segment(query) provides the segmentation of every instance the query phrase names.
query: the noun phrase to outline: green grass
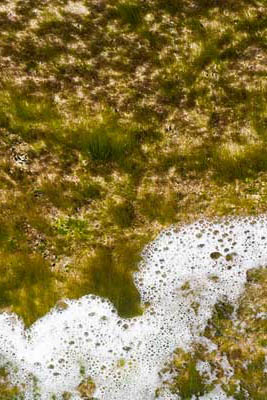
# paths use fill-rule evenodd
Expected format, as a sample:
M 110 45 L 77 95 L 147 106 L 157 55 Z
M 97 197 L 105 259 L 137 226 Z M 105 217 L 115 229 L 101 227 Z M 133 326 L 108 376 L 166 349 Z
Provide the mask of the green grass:
M 138 144 L 137 140 L 139 133 L 134 131 L 127 126 L 119 124 L 118 117 L 109 112 L 104 113 L 102 117 L 98 119 L 85 115 L 81 122 L 67 126 L 52 100 L 40 98 L 36 98 L 16 91 L 3 106 L 1 121 L 3 126 L 18 134 L 27 142 L 34 144 L 41 140 L 55 152 L 64 150 L 63 159 L 75 160 L 74 151 L 77 150 L 94 162 L 104 163 L 109 162 L 114 162 L 119 163 L 123 166 L 124 160 L 132 154 L 132 152 L 138 150 Z
M 267 153 L 266 148 L 264 144 L 256 145 L 244 146 L 237 150 L 232 152 L 226 148 L 218 149 L 215 153 L 213 157 L 213 164 L 215 172 L 215 175 L 218 180 L 225 180 L 244 179 L 255 175 L 260 172 L 267 172 Z
M 78 126 L 74 131 L 69 133 L 70 137 L 68 138 L 73 146 L 77 147 L 79 150 L 96 162 L 119 162 L 121 161 L 132 153 L 137 144 L 135 140 L 134 134 L 125 127 L 120 126 L 116 118 L 108 115 L 104 121 L 98 123 L 94 120 L 86 122 L 82 126 Z
M 12 94 L 11 100 L 14 106 L 14 113 L 16 117 L 24 122 L 33 122 L 37 123 L 53 119 L 57 117 L 55 106 L 50 102 L 43 99 L 34 98 L 20 97 L 18 93 Z
M 191 171 L 197 172 L 199 175 L 205 171 L 212 171 L 212 178 L 218 182 L 231 182 L 236 179 L 243 180 L 248 178 L 255 177 L 258 173 L 267 171 L 267 156 L 265 142 L 260 142 L 262 143 L 247 145 L 241 145 L 234 143 L 231 145 L 208 145 L 193 150 L 188 153 L 179 154 L 179 151 L 172 151 L 163 158 L 162 158 L 160 167 L 163 171 L 173 166 L 183 175 L 185 175 Z M 216 118 L 216 115 L 211 118 Z

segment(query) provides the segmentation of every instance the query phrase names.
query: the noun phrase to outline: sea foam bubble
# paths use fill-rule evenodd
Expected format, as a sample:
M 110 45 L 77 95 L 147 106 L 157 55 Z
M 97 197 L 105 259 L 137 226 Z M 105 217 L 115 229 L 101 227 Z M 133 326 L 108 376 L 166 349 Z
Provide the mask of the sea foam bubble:
M 77 388 L 83 376 L 90 376 L 95 385 L 94 399 L 105 400 L 144 400 L 155 399 L 155 392 L 161 383 L 160 372 L 178 346 L 189 352 L 191 344 L 197 340 L 201 340 L 201 336 L 216 303 L 221 300 L 237 305 L 238 299 L 244 288 L 248 269 L 267 265 L 267 216 L 225 219 L 217 222 L 200 221 L 179 229 L 172 227 L 162 232 L 153 243 L 146 247 L 143 253 L 143 260 L 134 276 L 134 281 L 140 293 L 144 311 L 142 315 L 131 319 L 120 318 L 115 308 L 108 300 L 92 295 L 85 296 L 78 300 L 68 300 L 66 309 L 60 311 L 56 308 L 39 320 L 30 329 L 25 330 L 22 322 L 15 314 L 0 313 L 0 365 L 9 365 L 11 379 L 13 384 L 24 384 L 26 389 L 25 400 L 33 400 L 38 392 L 40 400 L 61 399 L 64 392 L 71 393 L 71 399 L 81 399 Z M 223 400 L 228 398 L 220 388 L 215 388 L 213 392 L 202 398 Z M 158 398 L 162 400 L 172 400 L 174 396 L 166 390 Z M 193 305 L 198 303 L 197 314 Z

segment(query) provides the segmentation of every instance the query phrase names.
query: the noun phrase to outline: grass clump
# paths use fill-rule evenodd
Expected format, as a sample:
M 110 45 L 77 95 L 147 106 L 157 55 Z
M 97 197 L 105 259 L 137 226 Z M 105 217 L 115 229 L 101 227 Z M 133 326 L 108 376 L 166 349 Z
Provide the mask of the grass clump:
M 62 118 L 54 119 L 51 124 L 45 125 L 42 137 L 54 152 L 55 154 L 60 156 L 67 167 L 71 167 L 75 163 L 79 163 L 79 156 L 91 160 L 94 165 L 102 164 L 104 166 L 108 163 L 123 167 L 127 162 L 127 158 L 131 156 L 133 152 L 138 153 L 139 149 L 138 137 L 138 133 L 125 124 L 119 123 L 118 117 L 110 112 L 105 112 L 98 116 L 87 115 L 85 111 L 79 110 L 85 114 L 79 121 L 64 122 Z
M 131 154 L 136 144 L 134 136 L 125 128 L 120 127 L 116 119 L 109 120 L 98 124 L 95 121 L 89 122 L 87 126 L 81 127 L 79 131 L 76 131 L 73 135 L 73 140 L 77 143 L 76 146 L 85 154 L 91 157 L 92 160 L 96 162 L 119 162 Z

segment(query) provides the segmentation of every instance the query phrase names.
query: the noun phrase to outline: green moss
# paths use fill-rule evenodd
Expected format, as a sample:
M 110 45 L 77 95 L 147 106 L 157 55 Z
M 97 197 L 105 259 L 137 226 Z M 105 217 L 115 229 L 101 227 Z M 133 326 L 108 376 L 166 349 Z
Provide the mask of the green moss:
M 186 282 L 182 285 L 180 289 L 184 291 L 185 290 L 190 290 L 190 284 L 188 281 Z
M 4 384 L 5 385 L 0 384 L 0 391 L 1 399 L 4 400 L 23 400 L 23 399 L 22 395 L 19 394 L 19 390 L 15 387 L 13 387 L 13 388 Z
M 101 198 L 101 186 L 95 183 L 91 183 L 84 181 L 84 183 L 77 187 L 77 191 L 75 191 L 76 187 L 72 193 L 72 197 L 77 201 L 83 202 L 84 200 L 93 199 L 97 199 Z
M 72 205 L 72 201 L 70 196 L 68 192 L 68 183 L 65 182 L 61 180 L 58 180 L 55 182 L 47 180 L 44 180 L 40 188 L 40 192 L 45 195 L 54 206 L 60 209 L 67 209 L 71 207 Z
M 211 63 L 217 61 L 219 57 L 219 47 L 215 40 L 214 39 L 209 41 L 207 40 L 204 41 L 200 54 L 198 55 L 194 61 L 194 66 L 197 70 L 201 70 L 206 67 Z
M 198 398 L 211 391 L 214 386 L 206 383 L 206 378 L 200 374 L 197 368 L 198 357 L 193 354 L 189 354 L 179 349 L 176 352 L 174 363 L 174 367 L 177 374 L 173 381 L 171 385 L 171 391 L 179 396 L 183 400 L 191 400 L 195 395 L 197 399 Z
M 42 21 L 39 25 L 36 31 L 36 34 L 41 37 L 45 35 L 53 34 L 64 39 L 64 40 L 71 41 L 75 40 L 75 36 L 74 35 L 79 32 L 78 28 L 70 21 L 67 25 L 64 19 L 63 20 L 57 19 L 58 18 L 54 15 L 47 15 Z
M 266 330 L 263 328 L 266 322 L 255 317 L 259 312 L 259 310 L 266 311 L 266 306 L 264 303 L 266 288 L 266 268 L 261 268 L 257 270 L 253 269 L 247 272 L 248 281 L 246 285 L 246 290 L 244 294 L 241 298 L 239 307 L 237 311 L 237 321 L 233 325 L 229 319 L 233 307 L 227 304 L 219 303 L 215 306 L 214 314 L 210 323 L 210 328 L 206 330 L 207 336 L 213 339 L 218 346 L 218 350 L 226 354 L 233 370 L 233 374 L 228 383 L 224 383 L 223 387 L 227 394 L 233 396 L 234 399 L 244 399 L 248 397 L 257 400 L 263 400 L 266 396 L 266 389 L 264 384 L 265 376 L 265 354 L 261 346 L 264 345 Z M 240 329 L 239 322 L 245 321 L 246 337 Z
M 143 215 L 147 217 L 149 221 L 157 220 L 164 224 L 165 223 L 169 223 L 175 220 L 176 215 L 179 209 L 179 195 L 178 197 L 174 194 L 170 196 L 155 194 L 157 193 L 147 193 L 142 198 L 139 203 L 140 211 Z
M 109 211 L 111 214 L 114 221 L 119 227 L 124 228 L 128 228 L 133 224 L 135 217 L 135 211 L 133 205 L 129 202 L 126 201 L 121 204 L 115 205 L 113 205 Z
M 9 237 L 9 232 L 7 224 L 4 221 L 0 221 L 0 245 L 7 241 Z
M 95 399 L 92 397 L 95 391 L 96 387 L 96 386 L 92 378 L 90 377 L 87 378 L 83 380 L 79 385 L 77 389 L 82 399 Z
M 196 368 L 196 366 L 194 362 L 190 362 L 188 366 L 187 367 L 187 373 L 188 375 L 183 381 L 182 378 L 178 379 L 176 383 L 179 389 L 179 393 L 181 397 L 181 399 L 185 400 L 187 399 L 191 399 L 193 395 L 200 396 L 205 394 L 206 390 L 206 386 L 204 382 Z
M 263 268 L 259 268 L 255 269 L 251 269 L 247 271 L 247 282 L 252 283 L 262 283 L 260 282 L 264 281 L 265 269 Z
M 1 271 L 0 292 L 0 304 L 2 308 L 9 308 L 18 314 L 23 318 L 26 325 L 28 326 L 38 318 L 46 313 L 54 305 L 57 298 L 55 287 L 55 277 L 51 271 L 48 264 L 39 256 L 27 256 L 16 252 L 12 256 L 2 253 L 0 267 Z
M 142 6 L 136 2 L 119 2 L 119 3 L 116 8 L 117 10 L 117 14 L 123 23 L 128 24 L 132 27 L 130 28 L 136 28 L 142 21 Z
M 140 314 L 140 296 L 132 280 L 132 272 L 137 266 L 137 264 L 140 260 L 140 244 L 136 249 L 135 244 L 128 243 L 122 243 L 113 249 L 106 247 L 100 247 L 95 251 L 95 255 L 84 261 L 78 268 L 76 274 L 79 276 L 70 282 L 69 291 L 70 297 L 79 297 L 86 294 L 91 293 L 108 298 L 115 306 L 122 317 L 129 317 Z
M 58 220 L 56 225 L 57 227 L 58 233 L 62 235 L 76 235 L 80 239 L 87 235 L 88 231 L 88 223 L 86 220 L 71 218 L 66 218 L 68 219 Z
M 177 170 L 184 175 L 190 171 L 194 171 L 198 173 L 202 173 L 208 170 L 213 170 L 212 178 L 220 182 L 231 181 L 235 179 L 244 179 L 255 176 L 257 173 L 267 171 L 267 157 L 264 143 L 252 145 L 241 146 L 233 142 L 232 146 L 214 145 L 211 147 L 210 145 L 192 150 L 192 152 L 188 154 L 179 154 L 179 152 L 170 152 L 162 161 L 161 168 L 165 169 L 175 165 Z
M 56 114 L 55 112 L 55 108 L 52 108 L 52 105 L 46 102 L 42 99 L 35 99 L 20 98 L 18 94 L 12 96 L 12 100 L 14 105 L 15 110 L 14 110 L 16 117 L 23 121 L 28 122 L 35 122 L 42 121 L 50 119 L 55 118 Z
M 232 154 L 226 151 L 217 151 L 214 156 L 214 165 L 216 169 L 215 172 L 217 179 L 224 179 L 228 180 L 239 179 L 243 179 L 254 175 L 261 171 L 263 172 L 267 170 L 267 154 L 264 145 L 249 146 L 248 148 L 242 149 L 236 153 Z
M 178 106 L 183 98 L 183 90 L 182 83 L 180 79 L 170 78 L 169 79 L 163 80 L 161 84 L 162 101 L 175 105 L 175 104 Z
M 55 105 L 51 99 L 44 95 L 35 96 L 15 87 L 11 85 L 7 85 L 8 91 L 2 93 L 3 100 L 0 99 L 0 105 L 2 109 L 1 114 L 1 125 L 12 132 L 21 136 L 25 141 L 30 143 L 38 140 L 39 139 L 49 139 L 49 137 L 53 132 L 55 124 L 59 117 Z
M 166 10 L 169 14 L 174 15 L 184 10 L 184 2 L 181 0 L 158 0 L 157 2 L 157 6 Z
M 234 323 L 231 319 L 234 306 L 222 300 L 215 305 L 212 316 L 203 335 L 214 343 L 215 347 L 213 351 L 203 346 L 203 342 L 199 343 L 193 343 L 192 348 L 188 353 L 181 349 L 177 349 L 174 353 L 172 362 L 166 369 L 165 374 L 171 373 L 174 379 L 167 378 L 164 384 L 174 393 L 186 399 L 191 399 L 194 394 L 198 398 L 201 393 L 206 393 L 212 390 L 215 385 L 220 385 L 226 394 L 238 400 L 252 399 L 259 400 L 266 398 L 265 372 L 266 362 L 266 356 L 264 348 L 266 336 L 266 319 L 255 317 L 261 312 L 266 313 L 266 285 L 267 271 L 265 267 L 248 271 L 248 280 L 245 291 L 239 300 L 239 306 L 236 313 Z M 199 376 L 196 366 L 199 361 L 208 361 L 213 378 L 210 384 L 206 384 L 207 375 Z M 231 368 L 231 375 L 225 363 L 226 358 Z
M 267 348 L 267 339 L 260 339 L 259 341 L 259 345 L 265 348 Z
M 237 367 L 236 372 L 236 378 L 240 380 L 240 389 L 234 388 L 232 394 L 235 399 L 245 399 L 248 395 L 250 399 L 257 400 L 264 400 L 266 397 L 266 390 L 262 384 L 264 381 L 264 375 L 265 357 L 264 352 L 255 358 L 254 357 L 253 361 L 249 362 L 247 368 Z

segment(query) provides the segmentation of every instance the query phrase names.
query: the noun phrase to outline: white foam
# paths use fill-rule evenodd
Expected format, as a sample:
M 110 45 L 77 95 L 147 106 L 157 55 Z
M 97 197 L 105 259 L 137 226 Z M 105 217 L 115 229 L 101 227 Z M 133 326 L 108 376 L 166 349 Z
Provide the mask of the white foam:
M 255 218 L 242 218 L 230 219 L 215 223 L 203 221 L 184 227 L 178 231 L 174 228 L 165 231 L 150 245 L 144 250 L 144 260 L 134 278 L 136 285 L 140 292 L 143 305 L 149 303 L 142 316 L 130 319 L 121 319 L 110 302 L 97 296 L 88 295 L 76 301 L 68 301 L 68 309 L 61 311 L 55 309 L 38 321 L 27 332 L 19 319 L 12 315 L 0 314 L 0 364 L 11 363 L 10 371 L 13 383 L 26 383 L 26 400 L 34 400 L 34 387 L 38 386 L 41 400 L 49 400 L 54 393 L 60 399 L 64 391 L 72 393 L 74 399 L 80 398 L 76 389 L 82 379 L 81 366 L 86 376 L 91 376 L 96 385 L 95 398 L 102 400 L 155 400 L 155 390 L 161 385 L 160 372 L 176 347 L 181 347 L 188 351 L 192 342 L 201 339 L 202 332 L 212 314 L 214 304 L 220 300 L 229 300 L 235 305 L 246 281 L 246 272 L 249 268 L 267 265 L 267 218 L 264 216 Z M 223 391 L 217 388 L 214 397 L 202 397 L 221 400 L 227 398 Z M 159 399 L 166 400 L 173 399 L 173 395 L 166 389 Z M 199 304 L 197 314 L 192 303 Z

